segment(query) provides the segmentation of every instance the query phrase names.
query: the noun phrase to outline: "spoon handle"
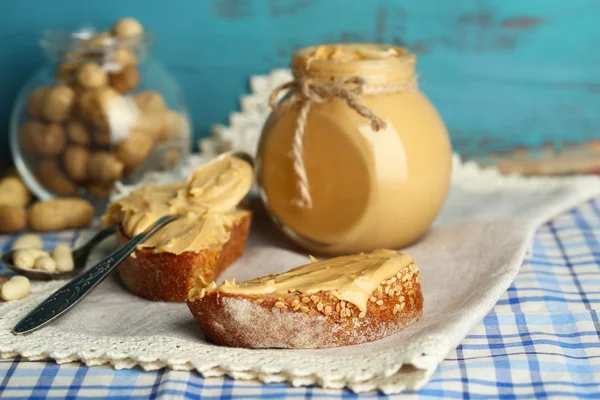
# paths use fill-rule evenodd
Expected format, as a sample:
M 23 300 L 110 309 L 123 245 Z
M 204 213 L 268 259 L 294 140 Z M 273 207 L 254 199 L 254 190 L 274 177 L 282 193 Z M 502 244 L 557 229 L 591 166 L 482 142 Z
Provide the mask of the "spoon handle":
M 161 227 L 177 218 L 170 216 L 166 216 L 161 218 L 147 231 L 134 237 L 107 257 L 59 289 L 51 295 L 33 310 L 13 328 L 13 333 L 18 335 L 30 333 L 48 324 L 67 312 L 77 304 L 111 273 L 115 268 L 121 262 L 134 251 L 139 244 L 145 240 Z
M 115 233 L 117 230 L 116 226 L 106 228 L 99 231 L 90 239 L 88 240 L 86 244 L 80 247 L 73 252 L 73 257 L 77 266 L 79 263 L 84 264 L 92 250 L 96 245 L 107 237 Z

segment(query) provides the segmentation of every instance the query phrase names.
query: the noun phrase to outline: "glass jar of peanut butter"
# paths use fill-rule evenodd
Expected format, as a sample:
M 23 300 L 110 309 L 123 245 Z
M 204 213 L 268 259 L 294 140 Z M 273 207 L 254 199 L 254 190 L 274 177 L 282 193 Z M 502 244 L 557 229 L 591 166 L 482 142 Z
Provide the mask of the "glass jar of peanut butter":
M 151 55 L 154 41 L 153 35 L 134 18 L 124 18 L 103 29 L 93 25 L 83 25 L 70 28 L 46 30 L 43 34 L 41 46 L 47 59 L 46 63 L 22 89 L 13 108 L 10 143 L 15 164 L 23 180 L 37 197 L 43 199 L 62 196 L 81 196 L 93 201 L 101 210 L 116 181 L 134 184 L 148 171 L 176 168 L 189 153 L 191 146 L 191 126 L 181 89 L 172 77 Z
M 295 53 L 292 60 L 294 80 L 275 90 L 271 97 L 272 113 L 264 127 L 257 154 L 257 179 L 262 199 L 269 214 L 279 228 L 296 243 L 313 252 L 329 254 L 364 252 L 379 248 L 402 248 L 418 240 L 433 222 L 445 199 L 450 183 L 452 150 L 446 128 L 435 108 L 418 89 L 415 74 L 416 56 L 407 49 L 375 44 L 343 44 L 304 48 Z M 288 92 L 279 102 L 279 93 Z

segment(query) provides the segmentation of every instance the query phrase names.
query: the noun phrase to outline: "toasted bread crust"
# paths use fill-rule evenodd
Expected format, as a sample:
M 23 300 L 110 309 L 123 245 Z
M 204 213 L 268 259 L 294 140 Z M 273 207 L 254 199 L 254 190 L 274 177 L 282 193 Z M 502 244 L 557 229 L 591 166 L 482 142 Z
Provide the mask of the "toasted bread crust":
M 296 293 L 278 297 L 263 295 L 245 296 L 220 292 L 211 292 L 201 297 L 187 299 L 188 306 L 207 338 L 215 344 L 234 347 L 255 348 L 326 348 L 358 344 L 377 340 L 398 332 L 420 320 L 422 316 L 423 300 L 418 269 L 414 263 L 406 267 L 396 276 L 382 282 L 372 295 L 367 305 L 367 310 L 364 314 L 353 304 L 339 300 L 329 292 L 320 292 L 310 295 Z
M 231 264 L 242 255 L 249 232 L 251 221 L 251 211 L 245 215 L 231 227 L 229 240 L 223 245 L 205 249 L 198 252 L 186 252 L 179 254 L 168 253 L 164 252 L 154 253 L 149 249 L 139 249 L 119 265 L 118 269 L 120 278 L 124 285 L 134 294 L 154 301 L 183 302 L 191 288 L 195 286 L 200 276 L 209 282 L 215 280 Z M 122 244 L 129 239 L 120 228 L 118 234 L 118 241 Z

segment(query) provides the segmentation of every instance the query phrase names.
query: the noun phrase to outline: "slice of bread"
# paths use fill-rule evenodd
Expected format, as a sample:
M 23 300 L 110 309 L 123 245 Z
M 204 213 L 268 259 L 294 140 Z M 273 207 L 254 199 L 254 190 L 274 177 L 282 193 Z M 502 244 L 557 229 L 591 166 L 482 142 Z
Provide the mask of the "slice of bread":
M 151 248 L 144 248 L 138 249 L 117 267 L 121 281 L 134 294 L 154 301 L 183 302 L 191 289 L 196 286 L 200 278 L 210 282 L 217 279 L 224 270 L 242 255 L 249 232 L 252 214 L 247 210 L 242 210 L 232 225 L 229 232 L 229 238 L 225 243 L 216 245 L 196 252 L 189 251 L 178 254 L 163 252 L 154 253 Z M 118 240 L 122 245 L 129 239 L 119 226 Z
M 284 295 L 266 294 L 242 294 L 202 290 L 204 283 L 190 291 L 187 304 L 207 338 L 215 344 L 234 347 L 255 348 L 325 348 L 359 344 L 380 339 L 400 331 L 420 320 L 422 316 L 423 300 L 418 269 L 415 263 L 411 262 L 394 275 L 381 281 L 369 297 L 365 311 L 361 312 L 356 305 L 344 300 L 339 300 L 332 291 L 320 291 L 309 295 L 295 292 Z M 271 275 L 251 280 L 246 283 L 275 279 L 280 275 Z

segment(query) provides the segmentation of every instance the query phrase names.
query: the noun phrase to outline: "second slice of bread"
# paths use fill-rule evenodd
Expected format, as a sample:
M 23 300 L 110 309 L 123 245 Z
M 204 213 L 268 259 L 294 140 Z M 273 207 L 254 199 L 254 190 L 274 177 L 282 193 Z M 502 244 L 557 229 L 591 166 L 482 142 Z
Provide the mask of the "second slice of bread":
M 266 294 L 260 295 L 243 295 L 216 291 L 205 293 L 197 289 L 192 290 L 187 301 L 188 306 L 207 338 L 215 344 L 234 347 L 255 348 L 326 348 L 358 344 L 377 340 L 400 331 L 420 320 L 422 316 L 423 300 L 418 269 L 414 262 L 405 267 L 396 275 L 381 282 L 371 295 L 368 302 L 366 311 L 362 312 L 350 302 L 339 300 L 332 292 L 322 291 L 312 294 L 292 293 L 278 296 Z M 276 274 L 256 279 L 276 278 Z

